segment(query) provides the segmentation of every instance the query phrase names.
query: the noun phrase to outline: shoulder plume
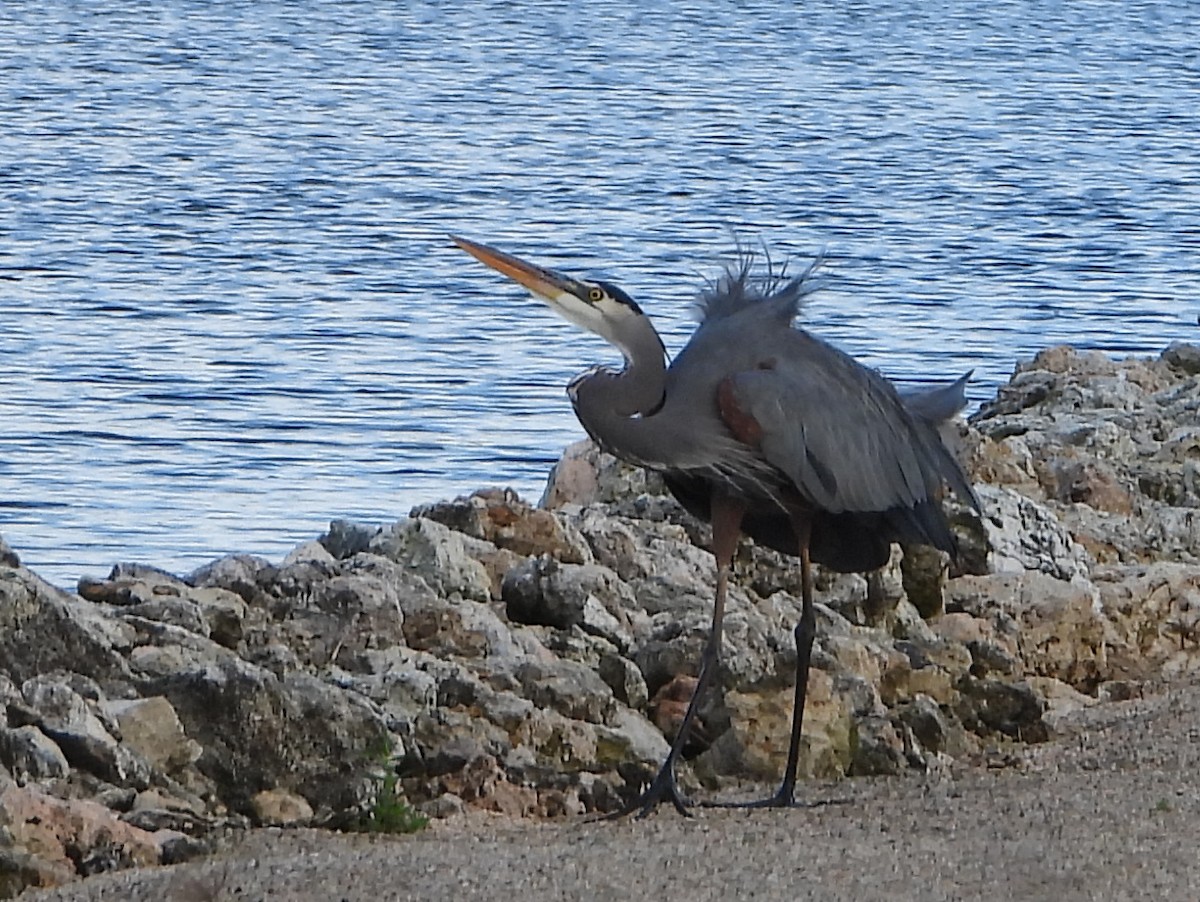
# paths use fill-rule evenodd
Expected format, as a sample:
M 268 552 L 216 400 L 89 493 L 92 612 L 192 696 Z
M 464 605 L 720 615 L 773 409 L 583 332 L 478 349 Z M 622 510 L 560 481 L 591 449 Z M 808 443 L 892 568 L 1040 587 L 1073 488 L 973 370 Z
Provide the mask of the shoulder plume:
M 790 323 L 799 313 L 806 297 L 816 290 L 814 274 L 822 262 L 822 256 L 818 256 L 797 276 L 789 272 L 789 259 L 776 264 L 764 246 L 761 255 L 753 250 L 739 246 L 735 259 L 726 265 L 724 272 L 719 278 L 707 282 L 700 292 L 697 302 L 702 322 L 709 322 L 733 315 L 749 307 L 765 304 L 774 309 L 782 319 Z

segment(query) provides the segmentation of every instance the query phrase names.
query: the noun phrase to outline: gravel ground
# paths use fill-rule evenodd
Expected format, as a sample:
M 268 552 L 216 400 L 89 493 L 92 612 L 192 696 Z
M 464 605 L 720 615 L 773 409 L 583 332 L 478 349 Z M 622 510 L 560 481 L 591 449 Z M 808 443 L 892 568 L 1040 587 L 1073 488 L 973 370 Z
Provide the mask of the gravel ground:
M 1188 685 L 1142 700 L 1097 706 L 1071 718 L 1059 740 L 1023 751 L 1019 764 L 998 771 L 961 766 L 935 777 L 861 780 L 803 786 L 809 798 L 825 804 L 789 811 L 702 810 L 687 820 L 667 808 L 644 821 L 530 823 L 480 815 L 442 823 L 411 837 L 346 836 L 312 831 L 255 831 L 213 859 L 186 865 L 99 876 L 59 890 L 24 894 L 21 902 L 117 900 L 124 902 L 228 902 L 244 900 L 379 902 L 383 900 L 542 899 L 633 900 L 647 898 L 713 899 L 998 900 L 1197 900 L 1200 891 L 1200 686 Z

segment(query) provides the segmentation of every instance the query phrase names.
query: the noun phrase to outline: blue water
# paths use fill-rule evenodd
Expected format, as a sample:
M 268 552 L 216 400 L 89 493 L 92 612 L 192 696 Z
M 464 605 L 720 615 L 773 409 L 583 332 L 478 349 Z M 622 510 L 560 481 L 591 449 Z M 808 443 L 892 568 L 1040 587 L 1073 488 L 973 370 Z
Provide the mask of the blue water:
M 29 565 L 64 586 L 130 559 L 183 571 L 230 550 L 278 556 L 337 516 L 379 522 L 482 485 L 511 485 L 535 500 L 560 447 L 581 435 L 561 388 L 574 372 L 613 355 L 447 243 L 454 231 L 568 271 L 612 277 L 643 303 L 675 350 L 687 339 L 693 290 L 741 240 L 768 243 L 777 257 L 825 252 L 824 289 L 805 314 L 809 327 L 896 378 L 951 377 L 974 366 L 973 402 L 989 396 L 1020 359 L 1058 341 L 1125 354 L 1156 354 L 1169 340 L 1200 340 L 1200 6 L 1193 3 L 815 2 L 793 10 L 775 2 L 409 3 L 351 2 L 8 2 L 0 7 L 0 528 Z

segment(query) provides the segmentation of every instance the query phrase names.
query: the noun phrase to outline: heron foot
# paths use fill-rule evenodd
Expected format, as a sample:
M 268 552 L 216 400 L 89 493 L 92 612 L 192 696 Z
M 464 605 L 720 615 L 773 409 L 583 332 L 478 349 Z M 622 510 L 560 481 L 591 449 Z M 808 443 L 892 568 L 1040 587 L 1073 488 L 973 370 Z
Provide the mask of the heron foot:
M 809 801 L 797 801 L 792 790 L 781 787 L 771 796 L 764 799 L 740 801 L 705 801 L 698 803 L 701 807 L 732 809 L 800 809 L 824 807 L 828 805 L 848 804 L 853 800 L 846 798 Z
M 659 771 L 655 778 L 645 792 L 617 812 L 608 815 L 605 819 L 616 819 L 635 813 L 636 819 L 640 820 L 644 818 L 660 804 L 667 801 L 671 802 L 679 814 L 685 817 L 692 817 L 688 809 L 692 803 L 682 795 L 677 784 L 673 760 L 669 757 Z
M 793 787 L 782 785 L 774 794 L 765 799 L 741 801 L 717 801 L 701 802 L 702 807 L 751 809 L 780 808 L 809 807 L 806 803 L 796 803 Z

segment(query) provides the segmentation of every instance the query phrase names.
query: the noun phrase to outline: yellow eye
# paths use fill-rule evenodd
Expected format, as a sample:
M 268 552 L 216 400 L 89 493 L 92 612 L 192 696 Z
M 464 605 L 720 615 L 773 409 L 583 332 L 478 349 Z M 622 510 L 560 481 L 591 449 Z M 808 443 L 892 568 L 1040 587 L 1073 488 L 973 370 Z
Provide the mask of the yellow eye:
M 590 287 L 588 293 L 589 302 L 597 303 L 604 298 L 604 292 L 598 287 Z

